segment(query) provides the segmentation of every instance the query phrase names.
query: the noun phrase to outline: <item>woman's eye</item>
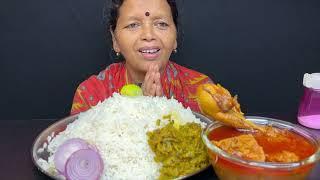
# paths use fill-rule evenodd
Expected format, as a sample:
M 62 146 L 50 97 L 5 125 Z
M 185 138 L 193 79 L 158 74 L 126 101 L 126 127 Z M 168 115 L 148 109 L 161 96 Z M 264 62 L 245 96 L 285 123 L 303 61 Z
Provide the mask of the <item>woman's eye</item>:
M 139 24 L 137 23 L 132 23 L 128 25 L 124 28 L 132 29 L 136 29 L 135 28 L 139 27 Z
M 157 22 L 156 25 L 159 29 L 167 29 L 167 28 L 169 25 L 167 23 L 163 22 Z

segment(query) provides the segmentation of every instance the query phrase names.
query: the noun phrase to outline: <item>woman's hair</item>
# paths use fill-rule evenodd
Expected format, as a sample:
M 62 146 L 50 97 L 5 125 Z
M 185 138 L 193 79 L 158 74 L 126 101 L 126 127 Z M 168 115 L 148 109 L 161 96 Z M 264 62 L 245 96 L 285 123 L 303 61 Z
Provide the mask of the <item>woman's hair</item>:
M 114 31 L 116 27 L 117 22 L 119 15 L 119 10 L 121 6 L 125 0 L 111 0 L 111 4 L 109 12 L 108 22 L 107 25 L 107 29 L 110 30 Z M 170 7 L 174 23 L 176 27 L 178 33 L 178 10 L 176 4 L 176 0 L 167 0 L 168 3 Z

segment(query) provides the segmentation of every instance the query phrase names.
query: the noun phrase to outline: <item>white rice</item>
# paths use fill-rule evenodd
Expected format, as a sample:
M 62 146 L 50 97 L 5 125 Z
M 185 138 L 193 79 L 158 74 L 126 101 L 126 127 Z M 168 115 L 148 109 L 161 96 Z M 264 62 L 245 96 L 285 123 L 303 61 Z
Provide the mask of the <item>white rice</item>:
M 114 93 L 112 97 L 97 105 L 84 113 L 80 113 L 77 120 L 67 126 L 66 130 L 52 138 L 48 136 L 48 146 L 40 148 L 40 151 L 46 150 L 51 154 L 48 161 L 41 159 L 38 162 L 43 169 L 57 175 L 57 172 L 54 166 L 53 157 L 57 149 L 62 143 L 71 138 L 81 138 L 97 147 L 104 163 L 104 169 L 102 179 L 114 180 L 127 179 L 158 179 L 159 171 L 162 166 L 154 161 L 154 155 L 147 142 L 147 132 L 159 128 L 156 124 L 157 119 L 162 119 L 163 115 L 167 115 L 171 112 L 177 112 L 181 118 L 181 125 L 190 122 L 200 123 L 203 128 L 205 124 L 195 117 L 189 108 L 185 109 L 177 100 L 164 97 L 148 97 L 144 96 L 134 97 L 127 97 Z M 160 127 L 164 126 L 166 121 L 162 121 Z

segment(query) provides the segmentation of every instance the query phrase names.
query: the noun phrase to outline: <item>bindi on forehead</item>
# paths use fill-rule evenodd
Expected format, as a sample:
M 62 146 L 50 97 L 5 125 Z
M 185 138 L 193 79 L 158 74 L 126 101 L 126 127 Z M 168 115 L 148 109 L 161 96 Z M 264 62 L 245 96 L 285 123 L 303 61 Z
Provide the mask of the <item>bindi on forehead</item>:
M 148 16 L 146 17 L 150 16 L 150 12 L 146 11 L 148 12 L 145 12 L 145 16 Z

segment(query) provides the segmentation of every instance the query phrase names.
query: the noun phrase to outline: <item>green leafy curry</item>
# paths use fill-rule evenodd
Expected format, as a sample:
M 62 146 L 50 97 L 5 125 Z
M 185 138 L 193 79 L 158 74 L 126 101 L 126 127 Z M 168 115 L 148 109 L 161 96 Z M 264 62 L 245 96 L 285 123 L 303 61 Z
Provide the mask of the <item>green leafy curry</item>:
M 162 167 L 160 171 L 160 175 L 159 179 L 172 179 L 189 174 L 193 173 L 209 165 L 209 160 L 205 146 L 201 139 L 201 133 L 202 129 L 200 124 L 194 123 L 188 123 L 184 125 L 177 124 L 170 116 L 166 116 L 162 117 L 169 120 L 169 123 L 163 127 L 147 133 L 149 146 L 155 154 L 155 161 L 162 164 Z M 160 120 L 158 120 L 156 125 L 160 125 Z

